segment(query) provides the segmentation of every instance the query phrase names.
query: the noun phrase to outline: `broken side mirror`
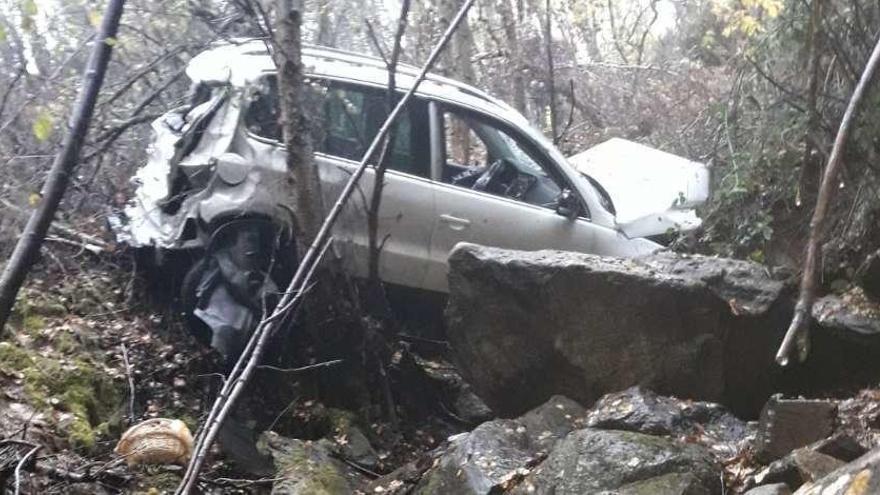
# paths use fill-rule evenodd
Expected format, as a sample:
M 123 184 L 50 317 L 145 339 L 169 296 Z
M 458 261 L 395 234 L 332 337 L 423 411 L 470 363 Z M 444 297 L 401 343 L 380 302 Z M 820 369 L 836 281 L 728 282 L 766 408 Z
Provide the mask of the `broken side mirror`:
M 579 203 L 577 198 L 570 189 L 564 188 L 557 198 L 556 210 L 557 214 L 561 215 L 573 220 L 578 216 L 579 210 Z

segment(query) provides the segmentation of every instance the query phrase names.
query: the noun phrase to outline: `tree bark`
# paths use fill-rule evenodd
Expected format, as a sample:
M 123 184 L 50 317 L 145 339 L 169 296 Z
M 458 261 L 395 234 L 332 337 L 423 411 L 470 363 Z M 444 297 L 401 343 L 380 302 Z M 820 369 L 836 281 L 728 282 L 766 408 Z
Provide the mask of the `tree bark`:
M 303 68 L 301 58 L 301 38 L 302 2 L 294 0 L 278 0 L 278 20 L 274 56 L 277 67 L 282 132 L 287 151 L 286 162 L 292 183 L 293 199 L 297 221 L 295 236 L 299 253 L 304 253 L 315 237 L 323 215 L 321 191 L 317 170 L 313 162 L 312 148 L 307 119 L 303 112 L 304 96 Z
M 510 75 L 512 81 L 513 103 L 516 110 L 525 115 L 527 111 L 525 84 L 523 73 L 523 67 L 521 51 L 519 45 L 518 31 L 519 27 L 512 14 L 510 3 L 505 1 L 500 3 L 497 7 L 501 18 L 507 44 L 507 48 L 512 65 Z M 505 47 L 498 47 L 501 49 Z
M 56 155 L 41 194 L 42 199 L 30 218 L 0 278 L 0 336 L 11 313 L 17 294 L 38 254 L 47 232 L 77 165 L 82 144 L 85 139 L 110 58 L 125 0 L 110 0 L 105 11 L 98 36 L 94 41 L 89 61 L 83 79 L 83 84 L 78 96 L 66 135 L 63 141 L 61 151 Z
M 368 278 L 371 291 L 381 293 L 379 274 L 379 264 L 381 253 L 381 245 L 378 235 L 379 214 L 384 186 L 384 178 L 390 159 L 390 155 L 394 147 L 395 134 L 393 126 L 386 139 L 376 165 L 374 179 L 373 190 L 367 215 L 368 225 Z M 386 62 L 388 73 L 388 84 L 386 94 L 386 115 L 390 114 L 396 99 L 396 71 L 401 50 L 401 43 L 407 24 L 411 1 L 403 0 L 393 43 L 392 51 L 390 57 Z M 374 297 L 374 299 L 384 299 L 384 297 Z M 377 46 L 377 51 L 382 49 Z
M 815 149 L 814 140 L 819 131 L 818 90 L 820 75 L 820 61 L 821 51 L 820 47 L 822 0 L 812 0 L 806 55 L 808 57 L 807 72 L 809 79 L 807 101 L 808 122 L 804 137 L 805 145 L 798 186 L 797 201 L 798 206 L 804 202 L 812 202 L 816 196 L 820 171 L 820 163 L 812 156 Z
M 556 98 L 555 77 L 555 69 L 553 57 L 552 28 L 552 17 L 551 4 L 550 0 L 546 0 L 545 3 L 545 45 L 547 64 L 547 83 L 549 94 L 549 109 L 550 131 L 551 139 L 555 142 L 557 138 Z
M 844 152 L 850 130 L 856 118 L 860 104 L 872 80 L 880 61 L 880 40 L 878 40 L 849 102 L 841 123 L 820 184 L 815 207 L 811 221 L 799 296 L 791 323 L 776 355 L 777 362 L 784 367 L 788 363 L 792 345 L 796 343 L 800 362 L 805 360 L 809 351 L 809 329 L 812 308 L 817 292 L 821 242 L 823 238 L 828 209 L 834 192 L 837 188 L 837 177 L 842 166 Z

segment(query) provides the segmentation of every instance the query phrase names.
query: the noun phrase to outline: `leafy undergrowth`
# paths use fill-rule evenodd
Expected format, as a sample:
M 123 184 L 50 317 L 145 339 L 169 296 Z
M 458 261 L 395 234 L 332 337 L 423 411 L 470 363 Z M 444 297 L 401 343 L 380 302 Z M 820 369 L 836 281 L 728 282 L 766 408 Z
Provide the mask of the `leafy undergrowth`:
M 176 474 L 122 466 L 112 451 L 122 432 L 133 423 L 152 417 L 169 417 L 183 420 L 194 431 L 207 378 L 200 380 L 197 376 L 211 367 L 211 358 L 190 336 L 170 311 L 159 312 L 134 288 L 139 283 L 128 256 L 102 255 L 101 259 L 87 253 L 65 252 L 54 247 L 48 263 L 36 265 L 19 297 L 4 338 L 0 343 L 0 386 L 4 387 L 0 403 L 0 438 L 28 442 L 39 446 L 37 466 L 49 466 L 58 472 L 33 474 L 20 481 L 25 493 L 118 492 L 163 491 Z M 97 476 L 100 482 L 72 483 L 63 473 L 94 478 L 94 472 L 106 472 Z
M 221 377 L 217 356 L 194 339 L 168 300 L 155 301 L 128 253 L 103 253 L 99 256 L 53 245 L 31 272 L 0 345 L 0 474 L 7 474 L 6 487 L 14 487 L 14 464 L 33 446 L 39 446 L 36 463 L 28 466 L 19 482 L 23 493 L 172 493 L 183 469 L 177 466 L 128 467 L 112 451 L 125 429 L 145 419 L 163 417 L 183 420 L 195 434 L 201 414 L 209 408 Z M 447 412 L 431 410 L 424 382 L 403 383 L 420 376 L 406 347 L 397 350 L 391 372 L 401 422 L 393 428 L 379 406 L 370 406 L 371 399 L 364 400 L 365 407 L 355 406 L 335 386 L 341 377 L 358 375 L 344 365 L 336 369 L 293 376 L 262 369 L 233 417 L 255 434 L 270 428 L 285 436 L 309 440 L 328 439 L 340 450 L 347 449 L 349 423 L 356 423 L 375 449 L 379 461 L 374 468 L 379 474 L 388 472 L 438 445 L 444 438 L 469 426 Z M 200 483 L 203 493 L 269 492 L 271 473 L 249 474 L 216 446 Z

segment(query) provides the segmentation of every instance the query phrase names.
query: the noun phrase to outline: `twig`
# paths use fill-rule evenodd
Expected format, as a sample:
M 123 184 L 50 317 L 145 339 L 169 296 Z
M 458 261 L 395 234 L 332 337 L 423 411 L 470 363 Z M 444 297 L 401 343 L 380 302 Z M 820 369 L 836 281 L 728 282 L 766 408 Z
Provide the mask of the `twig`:
M 79 241 L 85 245 L 91 246 L 91 248 L 97 248 L 102 251 L 108 250 L 109 246 L 106 242 L 99 238 L 91 235 L 79 232 L 64 223 L 57 221 L 52 221 L 50 228 L 60 233 Z M 23 217 L 30 216 L 27 211 L 3 198 L 0 198 L 0 204 Z
M 101 254 L 104 250 L 101 246 L 97 246 L 63 238 L 49 235 L 45 240 L 49 242 L 54 242 L 80 248 L 81 250 L 77 255 L 81 254 L 82 251 L 86 251 L 97 256 Z
M 26 463 L 42 446 L 37 445 L 32 448 L 21 458 L 17 464 L 14 472 L 15 478 L 15 495 L 19 495 L 20 493 L 21 470 Z
M 259 369 L 265 369 L 285 373 L 298 373 L 306 371 L 334 366 L 343 363 L 344 359 L 337 359 L 335 360 L 327 361 L 310 365 L 294 368 L 282 368 L 269 365 L 262 365 L 256 367 Z
M 569 114 L 565 125 L 558 135 L 553 136 L 553 143 L 556 144 L 560 142 L 564 138 L 565 134 L 569 131 L 573 123 L 574 112 L 576 105 L 576 101 L 575 88 L 573 79 L 569 79 L 570 93 L 571 102 L 570 107 Z
M 290 478 L 288 477 L 282 477 L 266 478 L 252 479 L 218 478 L 211 479 L 202 477 L 199 479 L 206 483 L 221 486 L 227 486 L 240 489 L 258 485 L 273 484 Z
M 369 19 L 365 19 L 365 24 L 367 28 L 367 33 L 372 43 L 378 54 L 387 67 L 389 65 L 389 61 L 381 44 L 379 40 Z
M 130 127 L 152 121 L 160 117 L 163 114 L 146 114 L 148 115 L 136 116 L 122 122 L 118 125 L 102 134 L 95 142 L 102 142 L 99 147 L 83 157 L 81 161 L 85 162 L 89 161 L 98 155 L 104 152 Z
M 226 416 L 236 402 L 261 357 L 265 345 L 277 326 L 265 321 L 279 318 L 278 312 L 292 302 L 297 303 L 304 295 L 303 289 L 308 283 L 332 240 L 330 232 L 343 208 L 355 189 L 356 183 L 363 175 L 371 158 L 408 102 L 413 96 L 475 0 L 467 0 L 433 50 L 418 76 L 414 80 L 410 88 L 388 116 L 364 154 L 357 168 L 343 188 L 337 200 L 329 211 L 318 232 L 301 261 L 287 289 L 271 315 L 258 324 L 232 371 L 229 379 L 212 407 L 202 432 L 199 436 L 185 474 L 176 493 L 180 495 L 188 494 L 195 485 L 210 448 Z
M 26 72 L 25 68 L 22 64 L 18 69 L 13 79 L 9 84 L 6 91 L 3 96 L 0 100 L 0 117 L 2 117 L 11 94 L 14 90 L 16 85 Z
M 344 457 L 343 456 L 332 452 L 331 456 L 344 463 L 352 468 L 373 479 L 381 477 L 381 474 L 375 472 L 369 469 L 358 463 Z
M 431 339 L 410 335 L 408 334 L 398 333 L 397 336 L 401 341 L 408 342 L 421 343 L 435 345 L 443 347 L 447 349 L 452 349 L 448 341 L 442 340 Z
M 76 49 L 71 52 L 67 58 L 58 65 L 51 75 L 45 80 L 51 82 L 62 73 L 67 66 L 79 53 L 79 52 L 93 40 L 95 34 L 90 34 Z M 9 126 L 18 121 L 20 114 L 42 95 L 44 88 L 41 88 L 41 90 L 33 94 L 26 99 L 6 121 L 0 128 L 1 135 Z
M 124 343 L 121 344 L 122 355 L 125 367 L 126 374 L 130 391 L 129 406 L 129 424 L 133 424 L 135 420 L 135 384 L 128 355 L 127 349 Z
M 880 61 L 880 38 L 876 44 L 849 102 L 839 128 L 818 192 L 816 204 L 810 224 L 810 233 L 807 241 L 806 254 L 799 295 L 792 320 L 776 355 L 776 360 L 782 367 L 788 364 L 792 346 L 797 343 L 798 357 L 800 361 L 805 360 L 809 352 L 809 326 L 811 319 L 811 313 L 817 290 L 817 276 L 819 265 L 821 244 L 828 210 L 832 196 L 836 188 L 834 184 L 843 162 L 843 156 L 849 133 L 863 98 Z

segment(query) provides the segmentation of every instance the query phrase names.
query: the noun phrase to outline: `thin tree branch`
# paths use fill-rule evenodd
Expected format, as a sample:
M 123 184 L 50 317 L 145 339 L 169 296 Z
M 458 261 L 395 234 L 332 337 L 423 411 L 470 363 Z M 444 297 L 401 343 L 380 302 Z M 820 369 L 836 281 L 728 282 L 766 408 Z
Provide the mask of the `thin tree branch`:
M 850 131 L 859 110 L 859 106 L 872 80 L 880 61 L 880 38 L 876 44 L 849 102 L 840 124 L 828 162 L 820 184 L 815 207 L 811 221 L 799 296 L 791 323 L 776 355 L 776 360 L 782 367 L 789 363 L 793 345 L 797 345 L 798 357 L 800 361 L 805 360 L 809 352 L 809 329 L 812 307 L 817 294 L 817 283 L 821 245 L 823 238 L 828 208 L 835 190 L 837 177 L 843 165 L 843 155 Z

